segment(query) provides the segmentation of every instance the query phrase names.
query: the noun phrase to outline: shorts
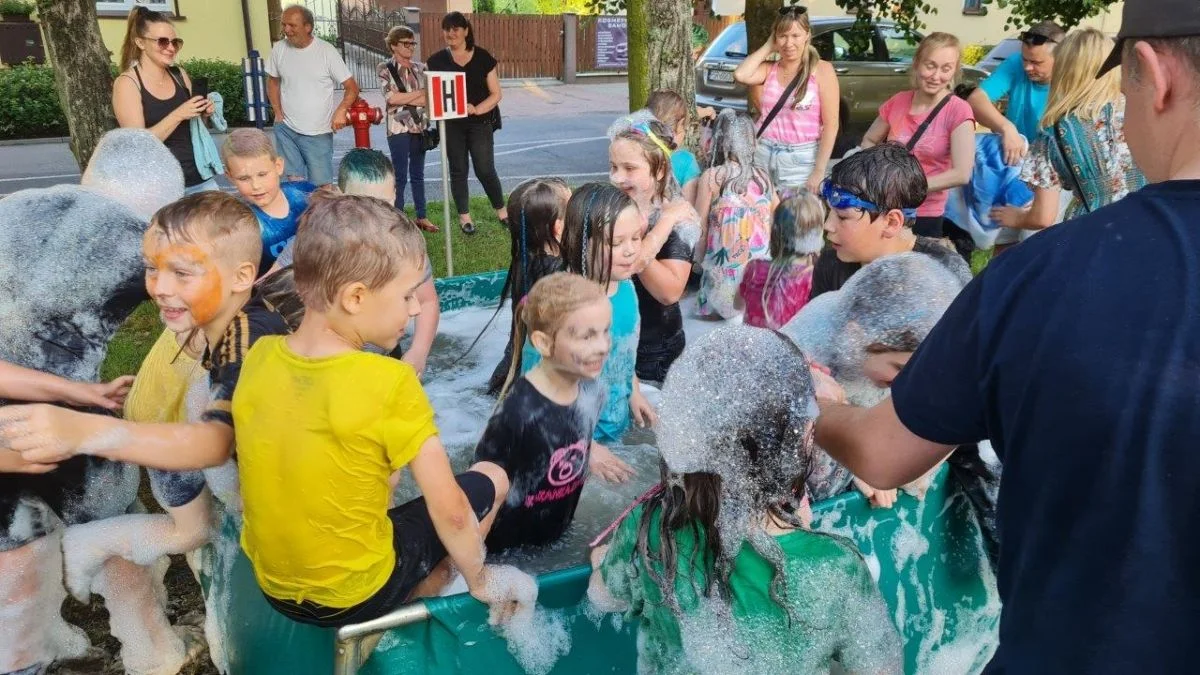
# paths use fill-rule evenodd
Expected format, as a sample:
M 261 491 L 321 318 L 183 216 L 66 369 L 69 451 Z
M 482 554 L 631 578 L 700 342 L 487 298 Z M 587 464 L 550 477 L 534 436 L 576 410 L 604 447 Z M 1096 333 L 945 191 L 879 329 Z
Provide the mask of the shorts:
M 664 381 L 670 367 L 683 351 L 686 344 L 686 334 L 681 331 L 669 338 L 654 343 L 643 339 L 639 342 L 636 365 L 636 375 L 640 381 L 649 383 L 660 384 Z
M 447 552 L 439 538 L 430 516 L 423 496 L 389 510 L 388 515 L 393 525 L 393 543 L 396 556 L 396 566 L 386 583 L 368 599 L 349 608 L 331 608 L 308 601 L 297 602 L 265 596 L 267 600 L 277 611 L 298 622 L 323 627 L 335 627 L 362 622 L 377 618 L 398 608 L 408 601 L 413 591 L 447 556 Z M 465 494 L 477 518 L 481 520 L 492 510 L 495 499 L 495 486 L 487 476 L 478 472 L 469 471 L 455 477 L 457 482 Z
M 147 469 L 152 492 L 159 504 L 165 508 L 178 508 L 194 501 L 202 492 L 207 484 L 203 471 L 164 471 L 153 469 Z
M 16 549 L 52 533 L 62 526 L 86 523 L 125 514 L 136 501 L 140 475 L 136 466 L 91 456 L 79 455 L 59 464 L 58 469 L 46 474 L 0 474 L 0 552 Z
M 285 123 L 281 123 L 274 126 L 275 145 L 285 164 L 285 179 L 291 176 L 302 176 L 310 183 L 319 187 L 334 183 L 333 152 L 333 133 L 313 135 L 300 134 Z
M 754 156 L 754 167 L 764 169 L 769 175 L 773 186 L 782 193 L 793 194 L 804 187 L 815 167 L 818 142 L 813 142 L 794 144 L 786 144 L 773 141 L 760 139 L 757 143 Z

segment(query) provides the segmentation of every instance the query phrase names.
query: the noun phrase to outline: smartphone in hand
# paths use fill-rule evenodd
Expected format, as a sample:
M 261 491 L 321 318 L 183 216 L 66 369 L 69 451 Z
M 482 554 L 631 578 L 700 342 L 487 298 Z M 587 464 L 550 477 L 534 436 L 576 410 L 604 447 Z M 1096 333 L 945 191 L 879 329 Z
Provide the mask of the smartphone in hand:
M 209 91 L 209 83 L 208 78 L 202 77 L 192 78 L 192 95 L 207 98 Z

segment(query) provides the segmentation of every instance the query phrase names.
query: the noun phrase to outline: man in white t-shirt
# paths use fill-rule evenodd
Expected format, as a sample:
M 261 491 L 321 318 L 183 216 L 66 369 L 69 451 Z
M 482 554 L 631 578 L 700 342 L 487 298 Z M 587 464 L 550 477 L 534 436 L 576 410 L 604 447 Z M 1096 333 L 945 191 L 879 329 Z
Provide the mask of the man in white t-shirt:
M 317 186 L 331 184 L 334 180 L 332 153 L 334 132 L 346 126 L 347 110 L 359 94 L 359 88 L 343 59 L 334 46 L 313 36 L 314 22 L 312 13 L 304 7 L 292 5 L 282 13 L 282 25 L 285 38 L 274 45 L 266 65 L 268 80 L 267 94 L 274 112 L 276 145 L 285 162 L 285 174 L 288 180 L 305 180 Z M 340 83 L 344 89 L 339 101 L 337 88 Z

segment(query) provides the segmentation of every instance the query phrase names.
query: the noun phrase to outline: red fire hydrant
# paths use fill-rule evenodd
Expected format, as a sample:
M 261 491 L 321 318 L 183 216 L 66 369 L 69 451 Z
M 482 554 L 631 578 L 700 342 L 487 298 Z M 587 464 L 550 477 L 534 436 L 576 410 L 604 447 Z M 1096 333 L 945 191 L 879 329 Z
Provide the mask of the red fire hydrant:
M 349 125 L 353 127 L 355 138 L 355 148 L 370 148 L 369 127 L 373 124 L 379 124 L 384 118 L 383 112 L 380 108 L 371 106 L 361 97 L 356 99 L 347 112 L 347 120 Z

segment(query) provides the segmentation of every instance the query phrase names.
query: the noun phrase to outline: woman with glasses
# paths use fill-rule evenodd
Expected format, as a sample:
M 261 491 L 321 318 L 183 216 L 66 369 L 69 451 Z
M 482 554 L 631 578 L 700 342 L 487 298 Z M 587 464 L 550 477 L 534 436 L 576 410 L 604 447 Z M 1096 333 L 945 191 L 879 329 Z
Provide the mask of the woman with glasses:
M 192 83 L 187 73 L 174 63 L 183 44 L 166 14 L 137 5 L 129 13 L 127 29 L 120 56 L 120 66 L 126 70 L 117 77 L 113 87 L 113 108 L 119 126 L 125 128 L 145 128 L 161 140 L 179 162 L 183 171 L 186 194 L 219 189 L 214 177 L 206 179 L 200 174 L 194 153 L 190 119 L 213 114 L 214 106 L 206 97 L 192 94 Z
M 991 217 L 1004 226 L 1026 231 L 1040 231 L 1059 221 L 1061 191 L 1068 190 L 1074 195 L 1063 219 L 1069 220 L 1094 211 L 1145 186 L 1146 178 L 1134 163 L 1124 136 L 1125 99 L 1120 90 L 1120 70 L 1114 69 L 1099 77 L 1095 77 L 1114 44 L 1099 30 L 1087 28 L 1071 32 L 1059 48 L 1059 63 L 1054 72 L 1047 107 L 1041 122 L 1043 130 L 1034 143 L 1022 166 L 1021 177 L 1034 191 L 1034 201 L 1028 208 L 1000 207 L 992 210 Z
M 385 41 L 393 56 L 379 65 L 377 72 L 387 107 L 386 123 L 389 148 L 395 176 L 395 208 L 403 210 L 406 184 L 411 180 L 417 227 L 425 231 L 435 232 L 439 229 L 427 217 L 424 182 L 425 132 L 429 124 L 425 109 L 425 65 L 414 59 L 417 44 L 415 33 L 406 26 L 395 26 L 388 33 Z
M 735 80 L 751 88 L 750 98 L 759 102 L 755 165 L 768 172 L 775 188 L 785 190 L 806 189 L 815 194 L 825 174 L 837 136 L 840 94 L 838 81 L 831 63 L 822 60 L 811 43 L 812 32 L 806 7 L 795 5 L 781 8 L 768 40 L 740 64 L 734 73 Z M 775 52 L 780 58 L 773 62 L 767 60 Z

